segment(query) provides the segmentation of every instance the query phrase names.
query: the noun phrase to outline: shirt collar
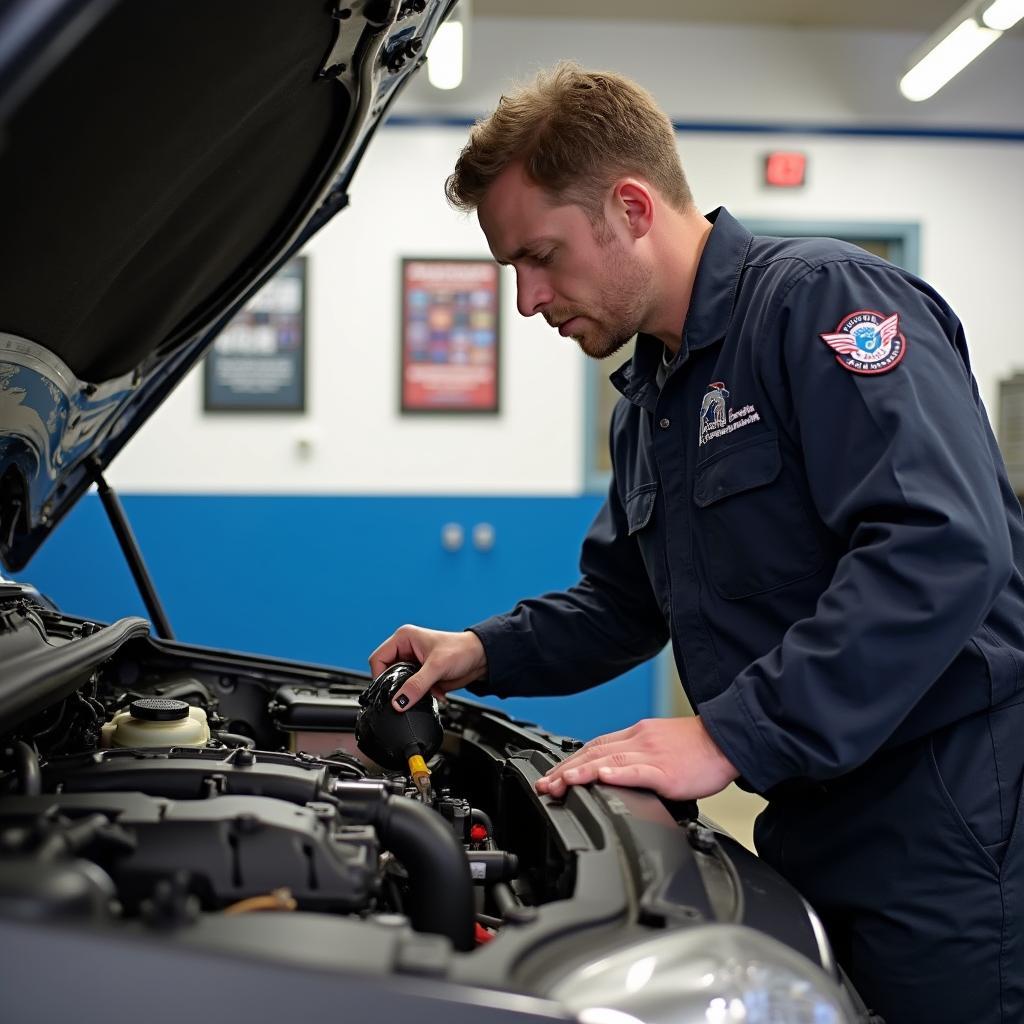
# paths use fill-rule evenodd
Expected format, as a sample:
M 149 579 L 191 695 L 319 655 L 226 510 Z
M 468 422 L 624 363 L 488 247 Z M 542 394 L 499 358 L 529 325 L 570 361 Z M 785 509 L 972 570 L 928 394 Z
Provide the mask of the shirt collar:
M 741 274 L 746 262 L 753 236 L 747 229 L 731 216 L 723 206 L 706 215 L 712 226 L 699 261 L 689 307 L 685 318 L 680 351 L 673 362 L 678 364 L 686 359 L 690 353 L 722 339 L 726 334 L 732 315 Z M 633 358 L 611 376 L 612 383 L 626 398 L 645 407 L 653 408 L 659 392 L 656 383 L 657 368 L 663 348 L 661 342 L 650 336 L 639 334 Z

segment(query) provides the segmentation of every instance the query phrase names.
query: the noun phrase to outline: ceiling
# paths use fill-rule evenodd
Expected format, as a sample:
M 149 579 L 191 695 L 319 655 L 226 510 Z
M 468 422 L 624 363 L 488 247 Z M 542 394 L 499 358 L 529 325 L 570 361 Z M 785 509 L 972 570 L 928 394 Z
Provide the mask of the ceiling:
M 842 27 L 869 30 L 903 30 L 931 33 L 963 5 L 963 0 L 843 0 L 679 0 L 572 0 L 470 0 L 473 15 L 500 17 L 615 19 L 758 24 L 786 27 Z

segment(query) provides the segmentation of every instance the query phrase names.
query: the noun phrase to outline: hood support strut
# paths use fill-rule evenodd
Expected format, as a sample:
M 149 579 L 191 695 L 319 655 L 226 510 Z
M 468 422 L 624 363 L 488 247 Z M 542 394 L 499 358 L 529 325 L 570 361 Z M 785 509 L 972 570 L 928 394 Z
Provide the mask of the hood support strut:
M 162 605 L 119 497 L 107 483 L 97 466 L 95 477 L 100 498 L 158 636 L 173 641 L 174 635 L 167 616 Z

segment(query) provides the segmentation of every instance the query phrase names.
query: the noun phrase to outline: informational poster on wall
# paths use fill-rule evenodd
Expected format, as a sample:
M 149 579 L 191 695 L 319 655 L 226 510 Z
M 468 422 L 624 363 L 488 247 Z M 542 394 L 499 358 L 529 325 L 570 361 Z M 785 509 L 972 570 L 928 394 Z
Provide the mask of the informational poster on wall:
M 206 357 L 204 371 L 204 410 L 208 412 L 301 412 L 305 410 L 306 291 L 306 257 L 296 257 L 288 262 L 246 304 L 221 333 Z
M 497 413 L 499 408 L 499 340 L 500 278 L 498 265 L 492 260 L 423 258 L 402 260 L 401 412 L 406 413 L 440 412 L 451 413 Z

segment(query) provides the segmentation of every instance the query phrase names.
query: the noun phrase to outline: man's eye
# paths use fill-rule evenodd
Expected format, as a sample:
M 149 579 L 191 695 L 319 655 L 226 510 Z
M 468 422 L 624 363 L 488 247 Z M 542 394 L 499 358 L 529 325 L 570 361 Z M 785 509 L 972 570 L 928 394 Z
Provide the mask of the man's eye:
M 552 262 L 554 255 L 554 250 L 543 253 L 537 254 L 534 258 L 537 263 L 541 265 L 547 265 Z

